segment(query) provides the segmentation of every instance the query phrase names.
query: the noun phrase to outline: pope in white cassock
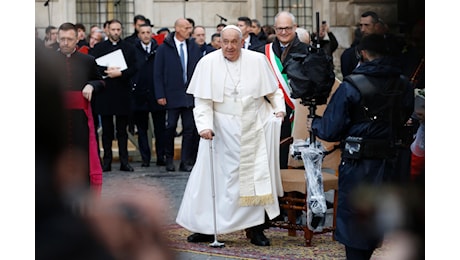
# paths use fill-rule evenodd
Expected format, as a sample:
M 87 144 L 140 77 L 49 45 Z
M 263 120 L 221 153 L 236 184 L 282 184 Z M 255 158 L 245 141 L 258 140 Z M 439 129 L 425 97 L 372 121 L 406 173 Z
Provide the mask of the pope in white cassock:
M 188 237 L 188 242 L 214 242 L 214 211 L 216 215 L 216 234 L 223 234 L 245 229 L 247 236 L 254 245 L 266 246 L 270 244 L 263 232 L 266 214 L 271 220 L 280 214 L 277 196 L 283 196 L 279 166 L 279 144 L 281 123 L 285 114 L 285 102 L 274 73 L 265 55 L 254 51 L 242 49 L 243 40 L 241 30 L 233 25 L 227 25 L 221 33 L 221 44 L 222 48 L 203 57 L 198 63 L 187 91 L 195 97 L 194 115 L 197 129 L 201 137 L 197 159 L 189 178 L 176 221 L 180 225 L 194 233 Z M 212 178 L 213 171 L 215 175 L 215 197 L 216 209 L 213 211 Z M 208 142 L 212 142 L 212 152 Z

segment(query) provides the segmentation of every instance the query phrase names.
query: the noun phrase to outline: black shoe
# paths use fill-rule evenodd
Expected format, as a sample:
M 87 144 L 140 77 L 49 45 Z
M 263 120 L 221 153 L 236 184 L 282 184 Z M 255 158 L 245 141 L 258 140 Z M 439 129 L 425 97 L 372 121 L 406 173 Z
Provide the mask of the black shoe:
M 255 245 L 260 246 L 270 246 L 270 243 L 267 237 L 264 235 L 263 230 L 262 228 L 248 228 L 250 229 L 246 229 L 246 236 L 251 239 L 250 242 Z
M 150 165 L 150 163 L 148 162 L 143 162 L 141 165 L 141 167 L 149 167 Z
M 213 242 L 214 240 L 214 235 L 208 235 L 199 233 L 195 233 L 187 237 L 187 241 L 190 242 L 194 243 L 201 242 Z
M 166 171 L 175 171 L 175 167 L 173 163 L 174 162 L 169 162 L 167 163 L 166 164 Z
M 181 171 L 190 172 L 191 172 L 191 171 L 193 167 L 192 165 L 189 165 L 182 163 L 181 162 L 179 170 Z
M 103 168 L 103 172 L 107 172 L 111 171 L 111 165 L 109 164 L 105 164 L 107 165 L 103 165 L 102 170 Z
M 323 225 L 325 221 L 325 214 L 321 213 L 315 214 L 313 212 L 310 225 L 315 229 L 320 225 Z
M 251 239 L 252 237 L 252 233 L 251 228 L 247 228 L 249 229 L 245 229 L 246 237 L 247 238 Z
M 167 163 L 163 160 L 157 160 L 156 165 L 159 166 L 165 166 L 166 164 Z
M 120 168 L 121 171 L 127 171 L 132 172 L 135 170 L 128 164 L 124 164 L 126 165 L 121 165 Z

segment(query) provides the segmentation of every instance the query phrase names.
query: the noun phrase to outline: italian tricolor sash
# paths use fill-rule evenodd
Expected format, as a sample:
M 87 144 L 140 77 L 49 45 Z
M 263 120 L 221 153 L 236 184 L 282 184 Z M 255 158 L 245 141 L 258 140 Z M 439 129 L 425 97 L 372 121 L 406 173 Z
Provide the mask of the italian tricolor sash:
M 277 78 L 279 87 L 282 91 L 283 92 L 286 104 L 293 110 L 295 109 L 295 100 L 290 97 L 291 91 L 288 84 L 288 79 L 286 74 L 281 73 L 283 69 L 283 67 L 280 59 L 275 54 L 273 51 L 272 46 L 273 42 L 265 45 L 265 53 L 275 73 L 276 77 Z

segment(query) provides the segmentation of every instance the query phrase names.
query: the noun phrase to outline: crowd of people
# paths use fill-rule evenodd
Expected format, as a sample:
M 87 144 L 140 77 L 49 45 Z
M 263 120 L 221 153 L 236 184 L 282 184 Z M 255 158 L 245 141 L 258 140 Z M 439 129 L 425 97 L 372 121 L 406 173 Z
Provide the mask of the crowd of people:
M 324 21 L 318 35 L 298 26 L 292 13 L 283 10 L 274 17 L 272 26 L 263 25 L 257 20 L 241 15 L 235 24 L 218 24 L 210 42 L 206 43 L 206 27 L 195 24 L 192 18 L 177 18 L 172 29 L 162 28 L 155 33 L 149 19 L 142 15 L 136 15 L 133 20 L 134 33 L 123 38 L 123 23 L 116 19 L 106 21 L 101 28 L 94 24 L 87 35 L 84 24 L 63 23 L 59 27 L 48 26 L 44 40 L 36 39 L 36 69 L 41 70 L 36 79 L 38 98 L 51 95 L 64 110 L 55 115 L 61 126 L 57 135 L 62 138 L 52 150 L 37 159 L 38 179 L 45 178 L 47 170 L 52 172 L 51 179 L 39 182 L 38 188 L 53 188 L 53 192 L 39 197 L 40 221 L 37 232 L 51 225 L 45 211 L 55 206 L 55 212 L 85 227 L 100 229 L 102 240 L 94 244 L 94 253 L 106 260 L 122 253 L 114 248 L 98 215 L 88 216 L 74 211 L 75 203 L 89 204 L 78 207 L 100 213 L 86 199 L 90 194 L 96 198 L 101 190 L 103 172 L 112 171 L 112 143 L 117 139 L 121 171 L 134 171 L 128 157 L 128 134 L 136 132 L 143 167 L 149 167 L 153 156 L 157 166 L 165 167 L 166 172 L 184 171 L 190 174 L 176 222 L 194 233 L 187 238 L 190 243 L 211 242 L 215 239 L 212 220 L 216 221 L 221 234 L 244 229 L 251 243 L 258 246 L 270 246 L 270 240 L 263 234 L 270 221 L 280 215 L 278 200 L 283 194 L 279 170 L 288 167 L 289 147 L 279 145 L 280 140 L 291 136 L 296 101 L 291 96 L 290 84 L 285 67 L 297 55 L 307 55 L 321 48 L 330 58 L 338 47 L 337 38 Z M 342 142 L 342 161 L 339 167 L 339 198 L 335 239 L 345 245 L 347 259 L 370 259 L 375 249 L 381 245 L 383 234 L 392 228 L 375 222 L 381 215 L 363 212 L 362 205 L 354 199 L 370 189 L 376 191 L 388 184 L 399 185 L 415 184 L 419 188 L 424 186 L 424 104 L 414 112 L 414 88 L 422 89 L 424 98 L 424 64 L 423 23 L 416 24 L 408 40 L 393 35 L 377 13 L 368 11 L 361 14 L 355 42 L 341 55 L 342 83 L 331 98 L 323 116 L 308 119 L 306 128 L 324 141 Z M 174 164 L 174 142 L 180 122 L 182 140 L 179 166 Z M 65 198 L 65 202 L 46 203 L 45 198 L 56 194 Z M 404 223 L 396 228 L 406 228 L 422 239 L 422 231 Z M 148 133 L 150 117 L 153 122 L 155 155 Z M 215 185 L 217 208 L 203 200 L 213 196 Z M 38 130 L 45 139 L 48 125 L 40 123 Z M 101 157 L 98 127 L 102 129 L 101 137 L 103 152 Z M 134 210 L 141 215 L 143 209 L 137 204 Z M 57 111 L 40 111 L 40 117 Z M 211 174 L 216 175 L 215 183 L 210 184 Z M 48 257 L 51 252 L 42 250 L 43 257 Z M 165 259 L 172 256 L 169 251 L 164 251 Z M 67 234 L 56 229 L 55 236 Z M 150 232 L 157 230 L 156 224 L 152 224 Z M 363 150 L 349 150 L 357 145 Z M 37 237 L 46 237 L 42 232 Z M 157 240 L 148 243 L 161 243 Z

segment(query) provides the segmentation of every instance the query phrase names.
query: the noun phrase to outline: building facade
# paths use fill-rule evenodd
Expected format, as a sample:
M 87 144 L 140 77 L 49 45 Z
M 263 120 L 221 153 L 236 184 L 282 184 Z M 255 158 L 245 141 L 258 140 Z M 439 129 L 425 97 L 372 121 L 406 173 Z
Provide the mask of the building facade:
M 409 25 L 424 17 L 424 1 L 412 0 L 223 0 L 219 1 L 199 0 L 47 0 L 35 0 L 35 26 L 43 39 L 45 29 L 49 24 L 57 27 L 64 22 L 82 23 L 88 28 L 94 24 L 101 26 L 107 20 L 116 18 L 123 22 L 124 30 L 124 37 L 130 35 L 134 31 L 133 18 L 136 14 L 141 14 L 149 18 L 154 26 L 154 32 L 163 27 L 168 27 L 172 32 L 174 22 L 177 18 L 184 17 L 193 19 L 196 25 L 203 25 L 206 29 L 207 43 L 215 31 L 217 23 L 236 24 L 238 17 L 245 16 L 258 19 L 262 24 L 273 25 L 275 13 L 284 10 L 290 11 L 296 16 L 298 25 L 311 32 L 317 30 L 316 13 L 319 13 L 319 21 L 327 21 L 339 44 L 338 48 L 334 53 L 334 61 L 336 68 L 340 68 L 340 56 L 344 49 L 348 48 L 353 40 L 353 33 L 359 21 L 360 14 L 365 11 L 371 10 L 376 12 L 390 27 L 393 31 L 398 33 L 404 30 Z

